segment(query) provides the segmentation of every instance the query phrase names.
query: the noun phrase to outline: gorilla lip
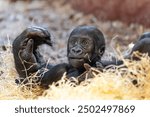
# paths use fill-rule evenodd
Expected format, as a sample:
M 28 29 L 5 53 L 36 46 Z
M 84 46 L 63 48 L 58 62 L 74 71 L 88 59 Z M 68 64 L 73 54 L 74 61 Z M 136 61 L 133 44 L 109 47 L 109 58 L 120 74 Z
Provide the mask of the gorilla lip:
M 75 60 L 82 61 L 84 59 L 82 58 L 81 58 L 69 57 L 70 60 Z

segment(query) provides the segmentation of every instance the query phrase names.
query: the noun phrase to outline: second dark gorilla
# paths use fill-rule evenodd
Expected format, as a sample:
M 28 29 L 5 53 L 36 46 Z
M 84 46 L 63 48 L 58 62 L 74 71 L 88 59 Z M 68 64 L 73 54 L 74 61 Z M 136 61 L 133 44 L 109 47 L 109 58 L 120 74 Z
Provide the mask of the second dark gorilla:
M 133 47 L 130 53 L 129 52 L 129 56 L 128 54 L 125 58 L 135 60 L 139 60 L 139 58 L 133 54 L 134 52 L 138 51 L 140 53 L 147 53 L 149 57 L 150 55 L 150 32 L 145 32 L 147 33 L 143 33 L 139 38 Z

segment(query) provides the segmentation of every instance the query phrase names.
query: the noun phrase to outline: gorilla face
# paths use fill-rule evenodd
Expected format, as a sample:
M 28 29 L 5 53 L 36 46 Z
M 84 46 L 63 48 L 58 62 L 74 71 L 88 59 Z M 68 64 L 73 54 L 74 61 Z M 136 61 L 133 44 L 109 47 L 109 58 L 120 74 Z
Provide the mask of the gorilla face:
M 70 38 L 68 44 L 69 42 L 69 50 L 70 50 L 68 55 L 69 59 L 69 63 L 74 67 L 79 68 L 77 67 L 83 66 L 84 63 L 91 61 L 92 55 L 92 54 L 94 51 L 94 46 L 93 39 L 88 36 L 82 35 L 75 35 Z
M 96 28 L 92 26 L 80 26 L 73 30 L 69 38 L 68 43 L 68 56 L 69 64 L 76 68 L 82 67 L 84 63 L 92 64 L 94 63 L 96 59 L 100 59 L 102 55 L 103 54 L 105 49 L 105 45 L 104 38 L 101 32 Z

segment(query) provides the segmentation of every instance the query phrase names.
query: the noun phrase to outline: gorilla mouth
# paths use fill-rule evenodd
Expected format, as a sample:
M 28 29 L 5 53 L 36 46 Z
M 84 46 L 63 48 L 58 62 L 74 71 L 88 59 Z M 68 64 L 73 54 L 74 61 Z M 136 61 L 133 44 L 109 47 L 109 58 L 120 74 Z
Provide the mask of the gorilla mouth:
M 68 58 L 72 60 L 82 61 L 85 59 L 82 58 L 70 57 Z
M 70 65 L 71 65 L 76 68 L 82 67 L 84 63 L 85 62 L 83 58 L 69 57 L 69 61 Z

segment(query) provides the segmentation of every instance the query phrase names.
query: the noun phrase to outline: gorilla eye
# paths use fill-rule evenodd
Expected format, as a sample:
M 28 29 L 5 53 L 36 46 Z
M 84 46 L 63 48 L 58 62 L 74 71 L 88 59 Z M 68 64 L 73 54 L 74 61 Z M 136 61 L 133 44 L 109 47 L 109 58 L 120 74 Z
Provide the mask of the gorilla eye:
M 81 43 L 83 45 L 88 45 L 88 41 L 84 40 L 82 40 Z
M 70 43 L 74 45 L 76 42 L 75 40 L 71 40 Z

